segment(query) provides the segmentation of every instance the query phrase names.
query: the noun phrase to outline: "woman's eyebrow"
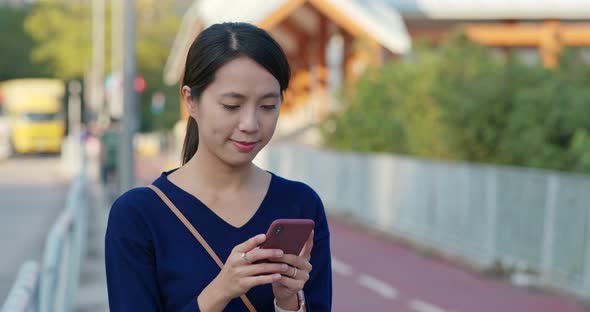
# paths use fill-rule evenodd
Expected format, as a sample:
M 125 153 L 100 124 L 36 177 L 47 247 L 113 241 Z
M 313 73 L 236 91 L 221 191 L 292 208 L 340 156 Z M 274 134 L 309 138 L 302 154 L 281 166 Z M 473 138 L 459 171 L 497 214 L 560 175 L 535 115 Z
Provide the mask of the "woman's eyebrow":
M 260 99 L 275 98 L 280 98 L 280 95 L 276 92 L 271 92 L 267 93 L 260 98 Z
M 227 97 L 239 99 L 245 99 L 246 97 L 245 95 L 235 92 L 227 92 L 222 94 L 221 93 L 221 97 Z
M 227 97 L 239 99 L 245 99 L 246 97 L 245 95 L 235 92 L 227 92 L 222 94 L 221 93 L 221 97 Z M 260 97 L 260 99 L 275 98 L 280 98 L 280 95 L 276 92 L 269 92 Z

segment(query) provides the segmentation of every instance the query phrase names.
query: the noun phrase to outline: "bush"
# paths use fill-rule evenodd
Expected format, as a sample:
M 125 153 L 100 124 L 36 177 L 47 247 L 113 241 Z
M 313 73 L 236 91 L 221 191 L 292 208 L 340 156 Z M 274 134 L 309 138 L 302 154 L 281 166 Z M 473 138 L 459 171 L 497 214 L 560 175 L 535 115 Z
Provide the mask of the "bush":
M 590 92 L 586 87 L 590 81 L 590 68 L 577 59 L 573 51 L 567 51 L 561 56 L 560 67 L 550 70 L 537 66 L 526 65 L 513 54 L 495 54 L 488 48 L 471 42 L 460 32 L 451 35 L 438 47 L 426 44 L 416 45 L 412 58 L 393 61 L 379 69 L 369 71 L 343 93 L 344 109 L 330 118 L 323 128 L 325 146 L 332 148 L 368 152 L 388 152 L 430 158 L 493 163 L 590 172 L 590 117 Z

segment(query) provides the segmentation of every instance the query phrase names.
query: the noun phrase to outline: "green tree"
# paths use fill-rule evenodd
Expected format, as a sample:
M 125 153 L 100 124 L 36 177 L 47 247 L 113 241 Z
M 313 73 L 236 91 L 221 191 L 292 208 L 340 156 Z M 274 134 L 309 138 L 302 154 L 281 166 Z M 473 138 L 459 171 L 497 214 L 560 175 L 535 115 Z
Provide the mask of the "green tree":
M 506 117 L 511 111 L 509 74 L 506 70 L 505 60 L 500 57 L 493 57 L 488 48 L 476 44 L 468 40 L 460 31 L 449 36 L 439 48 L 437 61 L 439 69 L 437 83 L 432 85 L 432 92 L 436 102 L 440 107 L 443 120 L 449 131 L 445 139 L 449 148 L 455 152 L 457 158 L 472 161 L 494 161 L 498 147 L 504 135 L 506 124 Z
M 333 115 L 323 128 L 324 138 L 327 146 L 339 149 L 350 150 L 387 152 L 416 155 L 427 157 L 434 155 L 443 158 L 452 157 L 444 141 L 446 129 L 440 121 L 441 113 L 430 93 L 438 77 L 437 55 L 425 47 L 415 49 L 414 61 L 402 62 L 392 62 L 377 70 L 373 70 L 363 75 L 355 85 L 346 89 L 342 101 L 348 107 L 340 114 Z
M 0 37 L 3 43 L 0 52 L 0 81 L 10 79 L 30 77 L 44 77 L 50 74 L 46 64 L 32 62 L 30 55 L 22 51 L 29 51 L 34 47 L 34 42 L 30 35 L 25 32 L 23 25 L 25 19 L 31 9 L 29 6 L 20 7 L 0 6 Z
M 343 101 L 348 104 L 343 111 L 333 116 L 323 127 L 325 145 L 329 147 L 348 150 L 398 153 L 430 158 L 449 159 L 590 172 L 590 113 L 590 66 L 580 61 L 574 52 L 568 51 L 562 54 L 559 68 L 550 71 L 540 65 L 525 65 L 513 52 L 493 53 L 489 48 L 470 42 L 460 31 L 448 36 L 440 46 L 416 45 L 412 57 L 393 61 L 385 66 L 368 72 L 344 92 Z
M 590 172 L 590 167 L 588 162 L 590 141 L 588 135 L 590 131 L 590 91 L 587 87 L 589 82 L 590 72 L 590 67 L 576 61 L 573 53 L 569 52 L 562 57 L 560 67 L 553 71 L 545 70 L 540 72 L 530 68 L 521 68 L 520 73 L 526 77 L 527 84 L 521 84 L 514 91 L 512 112 L 507 118 L 508 124 L 506 136 L 501 145 L 500 157 L 513 164 L 564 170 L 580 170 Z
M 32 51 L 32 56 L 35 61 L 48 63 L 51 71 L 54 76 L 64 79 L 73 79 L 82 77 L 89 66 L 91 59 L 91 24 L 90 11 L 88 5 L 76 2 L 67 5 L 59 1 L 44 1 L 37 4 L 25 22 L 25 30 L 33 37 L 37 44 Z

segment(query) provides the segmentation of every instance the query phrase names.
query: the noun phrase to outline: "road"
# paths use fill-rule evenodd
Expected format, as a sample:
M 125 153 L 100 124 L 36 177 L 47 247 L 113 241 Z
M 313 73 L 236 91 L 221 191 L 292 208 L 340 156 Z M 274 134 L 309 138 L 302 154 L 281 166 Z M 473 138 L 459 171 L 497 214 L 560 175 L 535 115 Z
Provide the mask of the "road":
M 580 312 L 589 310 L 569 299 L 545 293 L 533 292 L 513 286 L 507 282 L 488 278 L 448 262 L 423 256 L 408 246 L 367 232 L 361 228 L 331 217 L 330 222 L 333 262 L 334 302 L 333 311 L 382 311 L 411 312 Z
M 0 162 L 0 303 L 4 301 L 16 277 L 18 269 L 23 262 L 29 259 L 41 260 L 46 236 L 59 213 L 64 206 L 69 181 L 61 176 L 59 168 L 60 162 L 58 156 L 51 156 L 31 157 L 27 156 Z

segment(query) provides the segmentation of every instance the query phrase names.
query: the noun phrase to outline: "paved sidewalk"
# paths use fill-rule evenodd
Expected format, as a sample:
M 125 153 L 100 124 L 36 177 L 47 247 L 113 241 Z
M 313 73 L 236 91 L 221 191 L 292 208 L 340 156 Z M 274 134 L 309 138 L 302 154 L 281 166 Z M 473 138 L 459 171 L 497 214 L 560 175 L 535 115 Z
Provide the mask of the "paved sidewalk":
M 74 306 L 74 311 L 82 312 L 109 311 L 106 283 L 106 278 L 104 260 L 104 232 L 105 234 L 108 215 L 108 207 L 103 194 L 102 186 L 96 180 L 91 182 L 89 189 L 89 227 L 87 251 L 86 257 L 82 263 L 80 281 L 76 302 Z
M 104 238 L 108 217 L 109 210 L 112 203 L 107 201 L 103 188 L 98 178 L 98 169 L 96 163 L 91 163 L 89 169 L 90 184 L 89 185 L 89 227 L 87 251 L 86 257 L 82 264 L 80 282 L 74 310 L 78 312 L 99 312 L 108 311 L 108 302 L 105 267 L 104 260 Z M 158 177 L 165 165 L 164 158 L 160 157 L 155 157 L 151 158 L 140 158 L 136 160 L 136 185 L 140 186 L 148 184 Z

